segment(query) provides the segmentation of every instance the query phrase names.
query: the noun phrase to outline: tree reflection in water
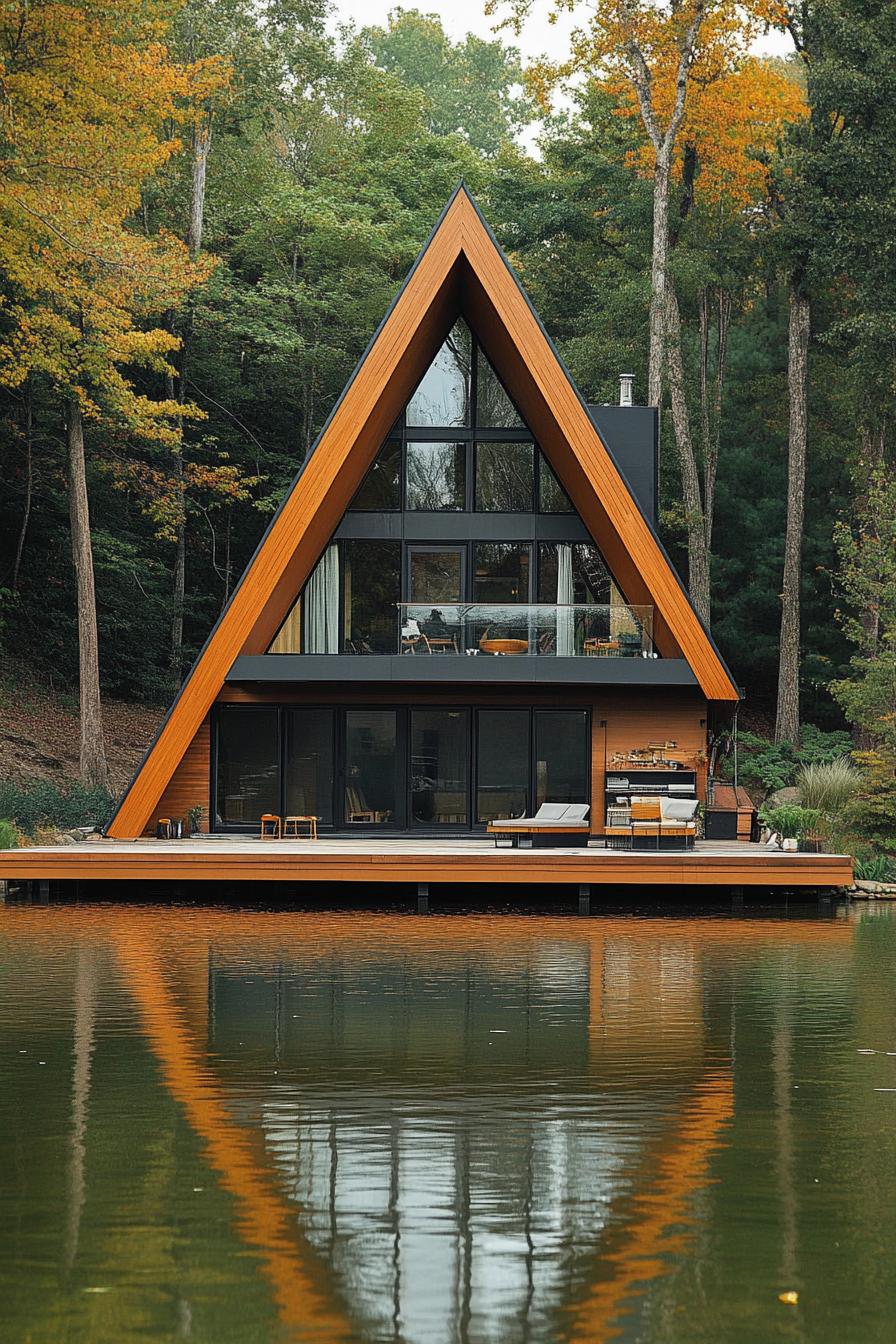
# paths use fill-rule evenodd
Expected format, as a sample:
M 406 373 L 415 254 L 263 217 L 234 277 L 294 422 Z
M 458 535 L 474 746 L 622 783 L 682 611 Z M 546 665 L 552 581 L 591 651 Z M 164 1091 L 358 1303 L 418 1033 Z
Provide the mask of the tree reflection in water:
M 70 1152 L 63 1262 L 71 1274 L 93 1251 L 84 1242 L 102 1159 L 90 1132 L 103 1101 L 104 1013 L 121 1037 L 121 994 L 168 1097 L 199 1143 L 199 1157 L 230 1201 L 230 1226 L 263 1276 L 282 1337 L 321 1340 L 601 1340 L 616 1337 L 663 1280 L 706 1253 L 698 1232 L 735 1120 L 732 993 L 720 991 L 719 967 L 776 956 L 782 938 L 838 965 L 851 954 L 852 929 L 844 922 L 512 918 L 412 918 L 364 913 L 300 914 L 98 907 L 5 911 L 6 947 L 27 948 L 19 974 L 51 960 L 56 970 L 44 989 L 74 1021 L 74 1069 L 68 1072 Z M 229 1335 L 226 1319 L 215 1326 L 216 1338 L 264 1339 L 271 1331 L 260 1320 Z M 145 1081 L 131 1098 L 134 1134 L 153 1111 Z M 800 1271 L 795 1215 L 789 1218 L 787 1273 Z M 211 1318 L 198 1300 L 190 1309 L 194 1338 Z M 235 1289 L 222 1267 L 219 1307 Z M 0 1003 L 9 1029 L 15 984 Z M 776 1038 L 775 1087 L 780 1091 L 782 1041 Z M 135 1238 L 146 1215 L 134 1207 Z M 708 994 L 707 966 L 717 975 Z

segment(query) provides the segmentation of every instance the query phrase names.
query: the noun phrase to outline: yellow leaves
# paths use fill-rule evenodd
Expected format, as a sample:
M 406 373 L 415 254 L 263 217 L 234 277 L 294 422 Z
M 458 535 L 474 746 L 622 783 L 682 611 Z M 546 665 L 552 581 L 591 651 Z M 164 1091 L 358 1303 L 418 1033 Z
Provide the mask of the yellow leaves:
M 585 74 L 612 93 L 622 116 L 643 116 L 636 89 L 649 100 L 654 133 L 661 139 L 672 121 L 683 50 L 691 53 L 685 64 L 687 83 L 684 123 L 677 140 L 681 165 L 681 145 L 696 147 L 699 164 L 698 192 L 706 202 L 723 202 L 742 208 L 759 195 L 765 178 L 760 158 L 771 151 L 783 124 L 805 114 L 799 86 L 780 69 L 749 56 L 752 43 L 767 27 L 784 28 L 788 11 L 782 0 L 549 0 L 489 0 L 487 13 L 506 13 L 505 24 L 517 29 L 536 7 L 554 16 L 569 13 L 581 20 L 571 33 L 568 58 L 560 62 L 536 61 L 527 71 L 527 83 L 542 106 L 548 106 L 551 90 L 561 81 Z M 648 145 L 638 163 L 646 172 L 652 172 L 656 146 Z
M 777 1299 L 782 1303 L 788 1305 L 798 1305 L 799 1299 L 799 1294 L 795 1291 L 790 1290 L 779 1294 Z
M 740 210 L 764 198 L 768 161 L 787 123 L 795 122 L 807 113 L 802 86 L 777 64 L 749 56 L 736 68 L 692 89 L 678 141 L 676 171 L 680 175 L 686 146 L 696 151 L 698 168 L 696 187 L 698 203 L 711 208 L 721 205 Z M 617 82 L 613 91 L 621 115 L 639 117 L 639 109 L 632 87 Z M 671 77 L 656 80 L 656 97 L 661 106 L 671 105 Z M 647 175 L 653 170 L 653 149 L 646 144 L 636 157 L 637 166 Z
M 163 375 L 178 341 L 151 319 L 180 305 L 188 291 L 205 280 L 214 264 L 209 258 L 191 260 L 184 242 L 163 232 L 147 237 L 134 223 L 146 181 L 180 149 L 179 127 L 196 121 L 226 90 L 231 70 L 218 57 L 183 66 L 172 60 L 164 41 L 179 0 L 85 0 L 81 5 L 15 0 L 0 11 L 0 78 L 4 95 L 0 108 L 0 267 L 10 291 L 11 330 L 0 342 L 0 380 L 17 383 L 32 369 L 43 372 L 80 403 L 86 414 L 96 416 L 101 408 L 130 421 L 138 432 L 176 442 L 178 430 L 171 407 L 137 396 L 122 369 L 140 364 Z

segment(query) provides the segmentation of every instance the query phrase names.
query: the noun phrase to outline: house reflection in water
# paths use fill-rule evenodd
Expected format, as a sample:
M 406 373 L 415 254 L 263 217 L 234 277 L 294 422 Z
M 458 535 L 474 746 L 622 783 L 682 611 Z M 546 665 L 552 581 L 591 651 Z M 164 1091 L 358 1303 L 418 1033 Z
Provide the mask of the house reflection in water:
M 72 1309 L 57 1283 L 115 1285 L 122 1339 L 169 1336 L 168 1303 L 176 1297 L 197 1339 L 353 1341 L 598 1341 L 638 1333 L 662 1306 L 700 1301 L 721 1238 L 740 1236 L 736 1203 L 756 1181 L 751 1117 L 760 1110 L 776 1118 L 762 1153 L 775 1155 L 782 1200 L 792 1201 L 790 1020 L 793 967 L 811 968 L 831 1022 L 855 993 L 853 930 L 845 921 L 404 916 L 91 906 L 4 910 L 0 946 L 0 1035 L 25 1092 L 0 1095 L 0 1156 L 24 1175 L 9 1195 L 9 1232 L 0 1247 L 11 1284 L 32 1283 L 8 1307 L 15 1337 L 39 1337 L 49 1312 Z M 781 1233 L 781 1273 L 799 1279 L 799 1238 Z M 78 1344 L 101 1336 L 80 1303 L 68 1338 Z M 738 1072 L 739 1124 L 734 1126 L 734 1058 Z
M 645 1277 L 644 1255 L 658 1252 L 666 1224 L 687 1220 L 687 1203 L 732 1113 L 731 1077 L 717 1065 L 709 1070 L 697 952 L 691 947 L 614 935 L 579 940 L 504 936 L 490 949 L 485 922 L 468 921 L 459 948 L 448 925 L 439 954 L 397 940 L 292 954 L 262 968 L 215 946 L 210 953 L 209 1048 L 239 1124 L 260 1130 L 281 1185 L 298 1207 L 306 1238 L 329 1264 L 366 1339 L 554 1338 L 559 1314 L 588 1304 L 605 1231 L 638 1182 L 668 1196 L 673 1206 L 654 1211 L 636 1246 L 637 1278 Z M 681 1182 L 675 1159 L 676 1141 L 686 1147 L 689 1164 Z M 617 1311 L 633 1284 L 622 1265 Z M 712 1055 L 724 1053 L 724 1030 Z

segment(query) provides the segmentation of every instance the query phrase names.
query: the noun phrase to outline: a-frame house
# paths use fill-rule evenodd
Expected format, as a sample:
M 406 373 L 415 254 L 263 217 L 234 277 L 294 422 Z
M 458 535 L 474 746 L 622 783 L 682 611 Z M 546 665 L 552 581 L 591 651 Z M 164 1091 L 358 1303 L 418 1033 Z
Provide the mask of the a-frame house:
M 589 803 L 593 832 L 602 833 L 607 803 L 640 791 L 705 790 L 707 734 L 715 716 L 730 712 L 740 693 L 655 535 L 656 413 L 637 407 L 587 407 L 473 200 L 462 185 L 452 197 L 267 531 L 107 828 L 114 839 L 154 832 L 158 817 L 178 818 L 202 806 L 208 830 L 258 833 L 261 814 L 316 816 L 321 831 L 336 834 L 469 834 L 552 801 Z

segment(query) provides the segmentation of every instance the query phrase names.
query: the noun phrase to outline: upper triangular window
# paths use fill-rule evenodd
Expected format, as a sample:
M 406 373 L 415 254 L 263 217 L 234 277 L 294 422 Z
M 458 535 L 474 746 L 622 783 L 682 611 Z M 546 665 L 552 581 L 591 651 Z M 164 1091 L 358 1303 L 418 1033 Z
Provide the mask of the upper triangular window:
M 524 423 L 516 408 L 481 347 L 477 347 L 476 410 L 476 425 L 480 428 L 525 428 Z
M 469 326 L 462 320 L 458 319 L 407 405 L 407 425 L 412 426 L 464 427 L 470 424 L 471 409 L 472 365 L 472 341 Z

